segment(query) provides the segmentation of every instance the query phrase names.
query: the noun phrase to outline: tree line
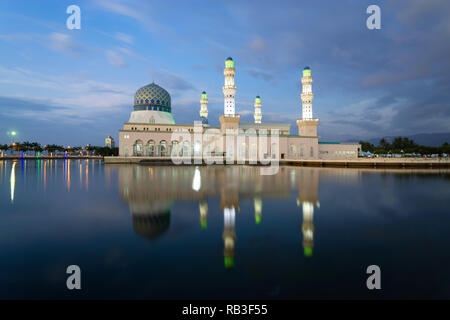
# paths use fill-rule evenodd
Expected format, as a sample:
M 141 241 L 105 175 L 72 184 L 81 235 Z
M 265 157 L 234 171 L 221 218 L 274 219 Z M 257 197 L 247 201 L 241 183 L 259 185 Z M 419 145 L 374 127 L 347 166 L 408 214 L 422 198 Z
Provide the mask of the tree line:
M 446 154 L 450 154 L 450 145 L 446 142 L 441 146 L 436 147 L 430 146 L 425 146 L 417 144 L 411 139 L 404 137 L 397 137 L 390 143 L 384 138 L 380 140 L 379 144 L 376 146 L 370 142 L 360 141 L 361 147 L 363 152 L 368 152 L 376 154 L 385 154 L 389 153 L 396 154 L 413 154 L 428 155 L 437 154 L 441 155 Z
M 84 150 L 91 154 L 103 156 L 114 156 L 118 155 L 118 148 L 112 148 L 96 146 L 76 147 L 66 147 L 54 144 L 46 145 L 43 146 L 36 142 L 32 142 L 27 141 L 20 143 L 18 142 L 10 144 L 0 144 L 0 150 L 5 152 L 9 150 L 19 153 L 24 152 L 34 152 L 34 155 L 36 155 L 43 152 L 47 152 L 49 154 L 53 154 L 66 152 L 69 154 L 78 154 Z

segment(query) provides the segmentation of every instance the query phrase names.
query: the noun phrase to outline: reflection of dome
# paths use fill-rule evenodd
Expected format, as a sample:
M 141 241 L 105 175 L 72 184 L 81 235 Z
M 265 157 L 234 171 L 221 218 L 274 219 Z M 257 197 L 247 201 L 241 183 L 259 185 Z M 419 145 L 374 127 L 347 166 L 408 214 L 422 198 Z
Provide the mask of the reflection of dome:
M 160 111 L 167 112 L 171 113 L 171 98 L 169 93 L 165 89 L 153 83 L 148 85 L 141 88 L 136 92 L 134 102 L 134 111 L 147 110 Z
M 137 235 L 153 240 L 164 233 L 169 229 L 170 223 L 170 211 L 167 211 L 156 214 L 140 215 L 133 215 L 133 228 Z
M 168 230 L 170 225 L 170 211 L 173 204 L 173 201 L 163 202 L 143 202 L 135 200 L 129 203 L 130 210 L 132 214 L 133 226 L 135 233 L 141 236 L 153 240 Z

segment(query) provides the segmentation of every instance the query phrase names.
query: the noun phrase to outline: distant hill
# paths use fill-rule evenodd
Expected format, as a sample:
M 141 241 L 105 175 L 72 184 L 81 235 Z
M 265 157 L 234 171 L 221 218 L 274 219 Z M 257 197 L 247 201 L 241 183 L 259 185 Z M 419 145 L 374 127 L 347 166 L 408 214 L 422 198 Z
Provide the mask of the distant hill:
M 414 140 L 414 142 L 420 145 L 429 146 L 440 146 L 446 142 L 450 143 L 450 132 L 446 133 L 424 133 L 412 135 L 407 135 L 408 138 Z M 378 145 L 378 144 L 382 137 L 367 140 L 374 145 Z M 384 138 L 389 142 L 391 142 L 398 136 L 385 136 Z

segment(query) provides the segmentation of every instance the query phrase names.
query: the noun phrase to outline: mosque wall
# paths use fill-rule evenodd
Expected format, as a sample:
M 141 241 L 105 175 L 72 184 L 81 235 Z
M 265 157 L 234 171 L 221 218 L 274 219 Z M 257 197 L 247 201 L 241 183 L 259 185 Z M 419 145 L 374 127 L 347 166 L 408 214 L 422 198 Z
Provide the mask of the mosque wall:
M 344 143 L 321 143 L 318 145 L 319 151 L 319 155 L 320 159 L 350 159 L 358 157 L 361 146 L 360 144 Z

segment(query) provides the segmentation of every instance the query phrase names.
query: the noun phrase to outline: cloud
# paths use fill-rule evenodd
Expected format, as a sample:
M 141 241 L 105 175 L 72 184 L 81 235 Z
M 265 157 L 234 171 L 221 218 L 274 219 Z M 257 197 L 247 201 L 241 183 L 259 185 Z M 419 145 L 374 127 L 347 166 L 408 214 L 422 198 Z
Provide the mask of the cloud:
M 130 18 L 137 21 L 143 25 L 147 30 L 153 33 L 161 33 L 167 31 L 167 27 L 155 22 L 155 17 L 152 17 L 151 12 L 153 12 L 152 7 L 154 4 L 151 5 L 141 1 L 128 1 L 126 5 L 122 2 L 115 0 L 97 0 L 96 2 L 98 6 L 106 10 L 114 13 L 120 15 Z
M 171 89 L 175 91 L 175 93 L 182 91 L 197 90 L 195 86 L 186 80 L 181 76 L 177 74 L 166 72 L 155 72 L 151 73 L 154 79 L 155 83 L 159 84 L 167 89 Z
M 254 36 L 252 40 L 251 40 L 249 44 L 249 48 L 254 51 L 266 51 L 268 48 L 268 46 L 266 42 L 262 37 L 258 36 Z
M 125 67 L 126 65 L 125 61 L 122 56 L 118 53 L 112 50 L 106 50 L 105 53 L 108 61 L 112 66 L 120 68 Z
M 130 35 L 123 33 L 119 33 L 121 32 L 115 34 L 116 38 L 121 41 L 131 45 L 132 44 L 134 43 L 134 37 Z
M 273 74 L 272 74 L 268 72 L 263 71 L 255 69 L 249 69 L 248 72 L 251 76 L 255 78 L 259 78 L 264 80 L 269 81 L 273 80 L 274 78 Z
M 70 35 L 62 33 L 58 33 L 54 32 L 49 35 L 49 39 L 48 46 L 51 49 L 55 51 L 69 54 L 74 55 L 78 55 L 82 50 L 82 46 L 74 41 L 72 37 Z
M 92 80 L 91 81 L 85 73 L 81 78 L 75 76 L 58 75 L 60 76 L 47 75 L 21 68 L 15 68 L 11 69 L 0 66 L 0 83 L 17 86 L 21 88 L 16 94 L 12 93 L 3 96 L 20 101 L 31 101 L 40 105 L 46 105 L 50 107 L 43 111 L 53 111 L 62 107 L 80 114 L 94 114 L 106 111 L 113 112 L 118 108 L 126 104 L 132 104 L 133 98 L 134 88 L 127 88 L 125 84 L 119 85 Z M 44 91 L 48 94 L 43 97 L 39 95 Z

